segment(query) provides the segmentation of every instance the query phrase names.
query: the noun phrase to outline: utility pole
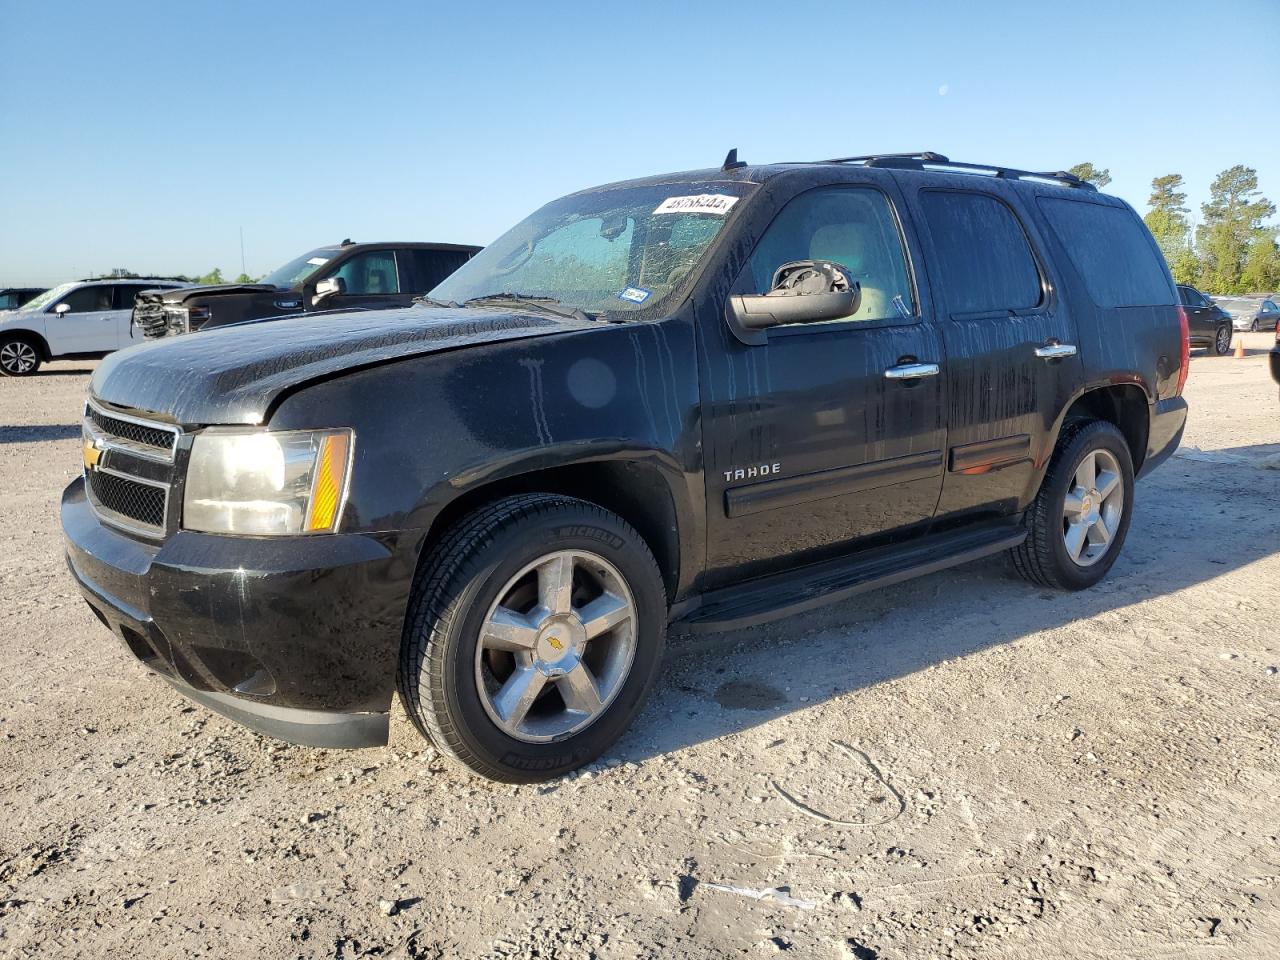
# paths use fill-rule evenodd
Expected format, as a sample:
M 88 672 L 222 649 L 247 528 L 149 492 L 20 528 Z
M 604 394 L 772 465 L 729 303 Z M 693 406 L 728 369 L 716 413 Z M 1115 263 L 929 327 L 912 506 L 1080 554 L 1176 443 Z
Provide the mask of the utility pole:
M 244 242 L 243 235 L 243 229 L 242 225 L 239 229 L 240 239 L 240 250 L 242 269 L 241 274 L 247 276 L 247 271 L 245 267 Z

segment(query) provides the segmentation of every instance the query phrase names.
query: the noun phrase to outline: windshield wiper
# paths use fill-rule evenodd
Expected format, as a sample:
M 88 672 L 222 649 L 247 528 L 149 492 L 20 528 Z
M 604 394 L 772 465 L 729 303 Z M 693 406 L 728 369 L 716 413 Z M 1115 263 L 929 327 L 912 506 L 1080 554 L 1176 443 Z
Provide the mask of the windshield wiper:
M 425 295 L 412 298 L 412 303 L 434 307 L 454 309 L 461 308 L 462 305 L 454 301 L 443 301 L 435 299 Z
M 583 321 L 595 321 L 596 317 L 579 308 L 564 306 L 558 298 L 505 292 L 486 295 L 469 299 L 464 302 L 463 306 L 497 304 L 511 304 L 538 309 L 556 316 Z

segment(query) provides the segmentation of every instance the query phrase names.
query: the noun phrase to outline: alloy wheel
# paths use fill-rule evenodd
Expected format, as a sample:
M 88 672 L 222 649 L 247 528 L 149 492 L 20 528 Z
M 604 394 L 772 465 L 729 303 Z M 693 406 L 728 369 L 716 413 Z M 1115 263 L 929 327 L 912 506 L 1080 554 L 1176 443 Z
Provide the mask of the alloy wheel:
M 596 554 L 576 549 L 546 554 L 526 566 L 503 586 L 484 621 L 476 650 L 475 677 L 481 702 L 490 718 L 507 735 L 526 742 L 553 742 L 577 734 L 601 717 L 621 690 L 634 662 L 637 642 L 637 608 L 629 586 L 614 566 Z
M 1074 472 L 1072 483 L 1065 496 L 1063 510 L 1063 536 L 1068 556 L 1079 566 L 1090 566 L 1099 561 L 1110 549 L 1115 535 L 1120 526 L 1125 504 L 1121 469 L 1116 457 L 1106 449 L 1094 449 L 1086 453 Z
M 1224 326 L 1219 328 L 1217 335 L 1217 341 L 1216 352 L 1220 355 L 1226 354 L 1230 347 L 1231 339 L 1231 332 L 1229 328 Z
M 13 375 L 20 375 L 28 373 L 38 365 L 38 357 L 33 347 L 27 341 L 18 340 L 5 342 L 0 347 L 0 367 L 7 373 Z

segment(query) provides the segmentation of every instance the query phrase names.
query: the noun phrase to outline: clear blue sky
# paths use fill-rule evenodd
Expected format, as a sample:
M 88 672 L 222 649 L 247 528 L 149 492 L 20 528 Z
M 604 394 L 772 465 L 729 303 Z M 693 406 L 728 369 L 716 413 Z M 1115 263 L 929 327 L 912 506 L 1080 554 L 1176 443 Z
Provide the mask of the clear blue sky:
M 258 276 L 310 247 L 344 238 L 487 242 L 541 203 L 575 189 L 615 179 L 718 164 L 731 145 L 750 161 L 813 159 L 860 152 L 932 149 L 960 159 L 1055 170 L 1086 159 L 1112 170 L 1114 191 L 1143 211 L 1153 175 L 1183 173 L 1195 216 L 1213 175 L 1236 162 L 1257 168 L 1263 193 L 1280 202 L 1280 3 L 1275 0 L 928 4 L 903 0 L 881 3 L 546 3 L 276 2 L 166 3 L 0 0 L 0 284 L 52 283 L 117 267 L 163 273 L 240 269 L 239 228 L 244 227 L 247 272 Z

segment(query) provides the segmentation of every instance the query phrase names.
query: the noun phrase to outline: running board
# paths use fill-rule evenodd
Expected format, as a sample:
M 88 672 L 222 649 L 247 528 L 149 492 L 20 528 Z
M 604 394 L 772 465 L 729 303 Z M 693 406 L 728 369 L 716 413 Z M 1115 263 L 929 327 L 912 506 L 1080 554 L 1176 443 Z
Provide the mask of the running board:
M 707 633 L 753 626 L 836 602 L 857 594 L 915 578 L 1020 546 L 1026 536 L 1025 528 L 1004 523 L 997 526 L 947 533 L 814 564 L 741 584 L 705 595 L 694 609 L 677 617 L 672 626 L 691 633 Z

